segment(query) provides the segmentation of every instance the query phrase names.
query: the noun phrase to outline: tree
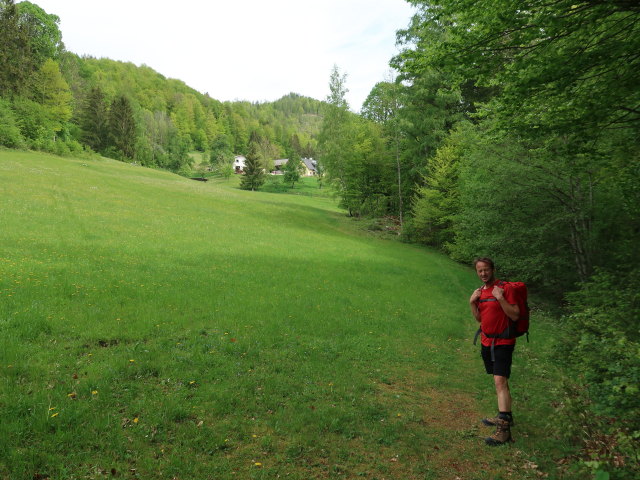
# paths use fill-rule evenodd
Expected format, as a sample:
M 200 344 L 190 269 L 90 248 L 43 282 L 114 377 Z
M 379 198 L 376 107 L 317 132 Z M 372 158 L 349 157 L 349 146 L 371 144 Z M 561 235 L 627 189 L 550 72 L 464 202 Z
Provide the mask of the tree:
M 235 170 L 232 162 L 225 162 L 227 163 L 218 164 L 216 168 L 217 173 L 221 176 L 226 180 L 228 181 L 233 174 Z
M 363 104 L 362 113 L 364 117 L 381 124 L 384 126 L 384 132 L 395 160 L 396 166 L 397 190 L 398 206 L 397 211 L 400 224 L 400 231 L 402 231 L 404 222 L 402 173 L 401 150 L 401 136 L 399 116 L 400 111 L 401 85 L 392 79 L 390 82 L 378 82 L 374 87 Z
M 100 152 L 104 150 L 108 143 L 108 110 L 103 91 L 98 87 L 93 87 L 87 96 L 81 112 L 81 116 L 82 140 L 95 151 Z
M 0 0 L 0 96 L 8 96 L 20 93 L 25 90 L 28 83 L 28 79 L 37 67 L 34 56 L 32 54 L 31 38 L 28 30 L 24 24 L 20 22 L 19 12 L 13 0 Z
M 265 183 L 265 174 L 262 165 L 256 152 L 255 146 L 251 143 L 249 152 L 246 157 L 245 163 L 244 174 L 241 180 L 240 188 L 247 190 L 256 191 Z
M 0 146 L 11 148 L 21 148 L 24 144 L 24 138 L 23 138 L 19 128 L 13 111 L 9 102 L 1 98 L 0 99 Z
M 132 107 L 130 101 L 126 96 L 120 95 L 112 101 L 109 113 L 109 124 L 110 144 L 119 156 L 130 159 L 134 157 L 135 150 L 137 129 Z
M 47 13 L 37 5 L 27 1 L 22 1 L 16 5 L 18 11 L 20 24 L 25 28 L 30 38 L 31 55 L 34 57 L 34 65 L 37 67 L 41 66 L 47 59 L 59 60 L 60 56 L 64 51 L 64 45 L 62 41 L 62 34 L 59 28 L 60 18 L 56 15 Z
M 268 137 L 262 135 L 257 130 L 253 130 L 250 136 L 250 148 L 253 148 L 261 163 L 262 167 L 265 171 L 272 171 L 274 166 L 273 160 L 278 157 L 280 152 L 279 148 L 270 141 Z
M 347 90 L 345 85 L 346 75 L 341 75 L 337 67 L 333 67 L 329 83 L 330 91 L 319 137 L 320 161 L 326 169 L 328 179 L 334 186 L 340 198 L 340 205 L 347 210 L 350 216 L 358 216 L 366 214 L 381 215 L 389 212 L 390 189 L 393 181 L 393 171 L 390 163 L 392 159 L 388 154 L 381 127 L 373 122 L 350 112 L 345 97 Z
M 329 182 L 335 184 L 340 194 L 345 191 L 347 157 L 350 152 L 350 137 L 352 133 L 352 118 L 348 109 L 348 104 L 345 96 L 348 91 L 346 87 L 346 74 L 340 74 L 338 67 L 334 66 L 331 73 L 329 83 L 330 93 L 327 98 L 321 130 L 319 136 L 319 143 L 320 159 L 325 168 Z
M 452 94 L 456 88 L 470 96 L 479 93 L 468 86 L 485 89 L 484 104 L 478 106 L 474 121 L 483 123 L 482 132 L 497 145 L 510 145 L 509 151 L 524 152 L 518 155 L 496 152 L 496 148 L 487 148 L 490 162 L 501 156 L 502 169 L 525 174 L 527 183 L 539 185 L 535 198 L 545 195 L 544 201 L 529 205 L 533 210 L 523 218 L 522 230 L 529 228 L 529 219 L 545 218 L 566 236 L 558 243 L 568 245 L 577 278 L 586 280 L 603 257 L 597 251 L 606 251 L 597 223 L 602 222 L 599 190 L 611 173 L 605 166 L 615 151 L 627 150 L 626 142 L 613 143 L 608 139 L 637 138 L 640 96 L 634 80 L 640 61 L 637 52 L 640 47 L 640 10 L 627 2 L 588 2 L 581 5 L 566 1 L 532 4 L 525 8 L 508 1 L 494 2 L 489 9 L 476 3 L 456 0 L 437 1 L 413 1 L 420 8 L 411 26 L 404 34 L 409 47 L 393 60 L 408 85 L 409 98 L 403 111 L 410 126 L 437 119 L 436 110 L 425 110 L 412 92 L 419 93 L 430 77 L 434 86 L 447 79 Z M 424 145 L 438 146 L 449 128 L 445 115 L 435 128 L 419 128 L 425 132 L 434 132 L 425 137 Z M 485 179 L 494 191 L 509 191 L 521 198 L 507 177 L 498 175 Z M 537 216 L 540 204 L 546 204 L 555 217 Z M 447 114 L 464 113 L 450 102 L 444 110 Z M 433 98 L 435 107 L 444 89 L 438 88 Z M 419 138 L 407 129 L 408 138 Z M 469 106 L 468 97 L 458 105 Z M 494 208 L 499 208 L 498 200 L 493 196 Z M 530 191 L 523 181 L 522 191 Z M 631 140 L 637 149 L 638 140 Z
M 446 248 L 451 246 L 455 240 L 454 220 L 459 211 L 458 171 L 460 154 L 455 145 L 447 144 L 440 147 L 430 162 L 424 180 L 424 185 L 418 190 L 413 203 L 412 236 L 421 242 L 439 248 Z
M 210 163 L 213 167 L 227 164 L 233 161 L 233 154 L 230 142 L 229 136 L 225 134 L 219 134 L 212 140 L 211 144 Z
M 32 81 L 32 95 L 33 99 L 45 107 L 48 113 L 55 132 L 59 132 L 63 127 L 65 123 L 69 121 L 72 115 L 72 96 L 68 85 L 61 74 L 57 62 L 49 58 L 42 65 Z
M 294 184 L 300 180 L 302 169 L 302 165 L 299 156 L 292 150 L 289 154 L 288 160 L 285 166 L 284 171 L 283 181 L 286 183 L 290 183 L 292 189 L 294 186 Z

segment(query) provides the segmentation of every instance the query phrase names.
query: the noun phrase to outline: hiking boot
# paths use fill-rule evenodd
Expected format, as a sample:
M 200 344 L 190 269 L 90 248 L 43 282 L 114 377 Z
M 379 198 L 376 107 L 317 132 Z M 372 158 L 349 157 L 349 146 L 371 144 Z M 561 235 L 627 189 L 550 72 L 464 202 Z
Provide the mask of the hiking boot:
M 496 446 L 503 445 L 510 442 L 514 441 L 511 435 L 510 430 L 510 425 L 508 421 L 500 418 L 496 418 L 496 432 L 491 436 L 485 439 L 486 444 L 490 446 Z
M 496 417 L 488 418 L 484 418 L 482 419 L 482 423 L 487 426 L 491 426 L 492 427 L 497 425 L 497 422 L 500 418 L 498 414 Z M 514 425 L 513 417 L 511 417 L 508 422 L 510 427 L 513 427 Z

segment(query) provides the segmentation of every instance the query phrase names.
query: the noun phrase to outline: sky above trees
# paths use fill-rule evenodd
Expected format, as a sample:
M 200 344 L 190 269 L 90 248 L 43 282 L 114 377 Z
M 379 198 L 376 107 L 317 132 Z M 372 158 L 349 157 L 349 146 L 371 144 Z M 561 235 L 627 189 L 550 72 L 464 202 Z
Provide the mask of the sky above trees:
M 65 45 L 71 52 L 147 65 L 166 76 L 183 80 L 190 86 L 219 100 L 272 101 L 290 92 L 321 99 L 327 97 L 329 76 L 334 63 L 348 74 L 346 97 L 352 110 L 358 111 L 372 87 L 387 76 L 389 59 L 396 53 L 395 31 L 407 27 L 414 10 L 405 0 L 309 0 L 302 2 L 294 0 L 236 0 L 232 2 L 185 0 L 178 2 L 151 0 L 34 0 L 47 13 L 58 15 Z

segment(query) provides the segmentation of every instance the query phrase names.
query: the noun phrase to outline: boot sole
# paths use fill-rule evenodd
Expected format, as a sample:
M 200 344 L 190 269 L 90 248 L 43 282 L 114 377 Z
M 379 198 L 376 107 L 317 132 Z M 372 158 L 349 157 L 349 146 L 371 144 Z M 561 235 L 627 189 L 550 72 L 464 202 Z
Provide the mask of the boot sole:
M 485 418 L 480 421 L 486 426 L 493 427 L 497 426 L 496 425 L 496 423 L 495 423 L 490 420 L 486 418 Z M 514 426 L 514 422 L 510 422 L 508 426 L 512 427 Z
M 499 446 L 506 445 L 510 443 L 514 443 L 515 441 L 511 436 L 507 441 L 503 442 L 501 442 L 494 440 L 490 438 L 485 439 L 485 441 L 486 445 L 491 446 Z

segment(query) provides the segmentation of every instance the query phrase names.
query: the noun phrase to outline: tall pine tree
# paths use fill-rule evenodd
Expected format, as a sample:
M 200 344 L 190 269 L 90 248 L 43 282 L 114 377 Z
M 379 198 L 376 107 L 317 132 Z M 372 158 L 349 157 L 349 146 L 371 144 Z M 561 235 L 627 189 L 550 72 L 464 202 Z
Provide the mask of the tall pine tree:
M 90 146 L 94 151 L 101 152 L 107 147 L 109 139 L 109 118 L 107 105 L 103 91 L 98 87 L 93 87 L 89 93 L 86 99 L 81 118 L 82 138 L 83 142 Z
M 109 116 L 109 128 L 111 147 L 115 149 L 116 153 L 127 159 L 134 159 L 136 140 L 136 125 L 132 107 L 129 100 L 126 96 L 122 95 L 112 101 Z
M 266 179 L 262 164 L 256 150 L 255 144 L 251 143 L 249 147 L 249 152 L 246 157 L 244 170 L 244 174 L 241 180 L 240 188 L 247 190 L 256 191 L 263 185 Z

